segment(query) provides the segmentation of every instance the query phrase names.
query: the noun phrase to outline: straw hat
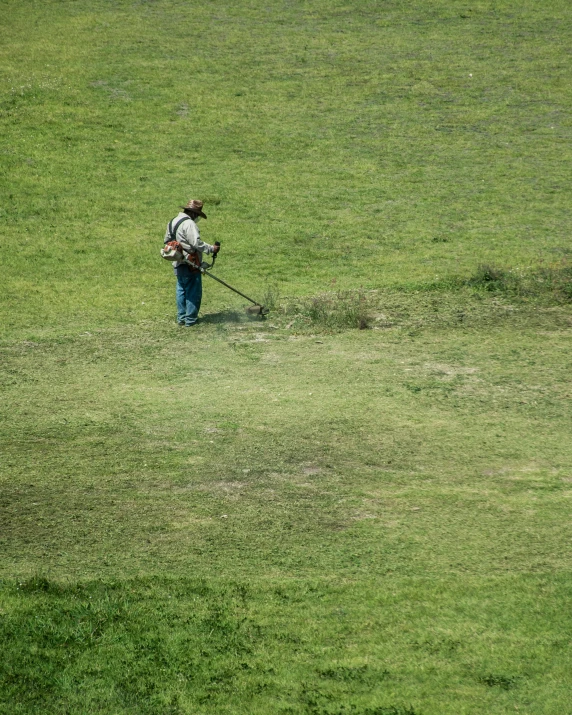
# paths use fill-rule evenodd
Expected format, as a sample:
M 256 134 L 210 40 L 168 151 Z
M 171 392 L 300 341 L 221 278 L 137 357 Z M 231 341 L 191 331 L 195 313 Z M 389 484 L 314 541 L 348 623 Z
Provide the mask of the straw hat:
M 202 200 L 190 199 L 186 206 L 182 206 L 181 209 L 193 212 L 206 219 L 207 217 L 202 210 L 203 204 Z

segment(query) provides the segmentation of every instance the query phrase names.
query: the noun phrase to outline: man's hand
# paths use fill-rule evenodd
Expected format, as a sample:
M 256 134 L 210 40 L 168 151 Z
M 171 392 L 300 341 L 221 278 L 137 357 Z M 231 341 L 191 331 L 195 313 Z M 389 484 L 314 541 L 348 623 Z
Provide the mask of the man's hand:
M 216 242 L 213 247 L 213 255 L 215 255 L 219 252 L 220 248 L 220 243 L 218 242 Z

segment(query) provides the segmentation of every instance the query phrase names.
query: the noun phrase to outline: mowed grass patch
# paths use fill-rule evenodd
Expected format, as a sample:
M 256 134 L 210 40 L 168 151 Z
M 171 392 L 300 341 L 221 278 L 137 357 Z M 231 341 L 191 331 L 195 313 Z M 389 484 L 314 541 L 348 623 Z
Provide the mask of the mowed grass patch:
M 569 595 L 568 518 L 570 453 L 566 436 L 569 417 L 569 308 L 520 305 L 511 310 L 493 294 L 474 299 L 483 307 L 480 321 L 455 322 L 452 298 L 437 310 L 431 296 L 385 306 L 397 324 L 365 330 L 291 331 L 288 315 L 271 322 L 208 321 L 189 331 L 166 323 L 3 345 L 5 403 L 2 415 L 3 627 L 8 648 L 4 668 L 7 712 L 35 712 L 42 698 L 54 710 L 181 712 L 410 713 L 504 712 L 516 706 L 526 712 L 558 712 L 566 701 L 569 654 L 563 615 Z M 475 316 L 471 302 L 456 307 Z

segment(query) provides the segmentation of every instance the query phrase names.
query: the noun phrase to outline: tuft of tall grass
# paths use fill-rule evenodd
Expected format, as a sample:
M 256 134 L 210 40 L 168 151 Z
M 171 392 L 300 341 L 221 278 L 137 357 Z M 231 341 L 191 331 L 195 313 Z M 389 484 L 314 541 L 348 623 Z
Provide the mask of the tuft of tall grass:
M 274 285 L 270 285 L 266 287 L 264 293 L 262 303 L 268 309 L 273 311 L 279 308 L 280 302 L 280 291 L 278 286 Z
M 479 264 L 475 273 L 466 280 L 466 285 L 475 288 L 488 291 L 497 291 L 521 297 L 547 297 L 558 303 L 572 303 L 572 264 L 565 259 L 556 263 L 546 264 L 542 263 L 533 269 L 527 271 L 519 268 L 505 268 L 490 264 Z
M 372 327 L 373 320 L 371 296 L 363 289 L 346 291 L 326 292 L 286 304 L 283 309 L 288 314 L 312 327 L 320 327 L 332 330 L 355 329 L 368 329 Z

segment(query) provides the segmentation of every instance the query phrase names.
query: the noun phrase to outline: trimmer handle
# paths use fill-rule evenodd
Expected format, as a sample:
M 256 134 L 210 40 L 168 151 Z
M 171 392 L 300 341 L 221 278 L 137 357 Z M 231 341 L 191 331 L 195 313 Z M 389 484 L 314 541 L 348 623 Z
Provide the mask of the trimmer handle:
M 213 253 L 212 263 L 211 264 L 211 268 L 214 266 L 215 262 L 218 252 L 217 253 Z M 218 246 L 220 249 L 220 245 L 221 245 L 219 241 L 214 242 L 214 246 Z

